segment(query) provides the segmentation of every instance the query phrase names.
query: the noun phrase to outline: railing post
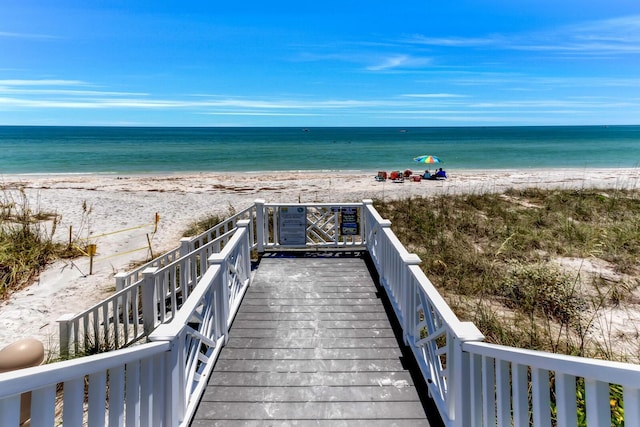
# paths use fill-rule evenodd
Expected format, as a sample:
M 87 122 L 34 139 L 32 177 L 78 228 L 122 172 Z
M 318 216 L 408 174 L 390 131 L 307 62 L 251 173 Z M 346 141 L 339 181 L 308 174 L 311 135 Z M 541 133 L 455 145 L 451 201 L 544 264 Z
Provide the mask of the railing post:
M 476 374 L 471 369 L 471 355 L 462 350 L 463 342 L 476 341 L 484 341 L 484 336 L 476 326 L 471 322 L 462 322 L 461 324 L 463 333 L 455 337 L 451 336 L 448 332 L 447 341 L 447 355 L 452 358 L 453 362 L 452 369 L 448 369 L 449 377 L 447 383 L 449 387 L 447 391 L 447 417 L 454 422 L 448 425 L 459 427 L 472 425 L 472 420 L 477 418 L 471 412 L 471 400 L 475 394 L 482 392 L 479 390 L 471 390 L 472 378 Z
M 59 325 L 59 350 L 61 358 L 64 359 L 68 358 L 69 354 L 69 348 L 71 332 L 71 324 L 70 320 L 76 315 L 71 313 L 72 314 L 65 314 L 60 317 L 56 320 Z
M 261 199 L 256 199 L 254 203 L 256 208 L 256 231 L 257 249 L 259 254 L 264 253 L 265 237 L 265 231 L 266 227 L 265 220 L 265 200 Z
M 161 358 L 162 365 L 161 369 L 164 374 L 162 381 L 162 390 L 158 392 L 158 396 L 162 396 L 162 402 L 154 400 L 153 413 L 163 411 L 162 415 L 165 426 L 178 426 L 185 418 L 189 392 L 186 383 L 186 374 L 185 370 L 187 363 L 185 359 L 186 353 L 189 349 L 185 349 L 186 341 L 186 333 L 183 325 L 180 325 L 178 331 L 173 323 L 165 323 L 157 327 L 152 334 L 148 337 L 150 342 L 170 342 L 170 348 Z
M 243 232 L 245 233 L 243 241 L 241 243 L 241 252 L 243 264 L 242 267 L 247 276 L 247 279 L 249 279 L 251 275 L 251 263 L 250 248 L 251 244 L 250 239 L 250 229 L 249 231 L 250 224 L 250 220 L 239 220 L 237 223 L 237 232 Z
M 378 237 L 371 242 L 367 246 L 370 253 L 374 254 L 373 258 L 378 270 L 379 276 L 382 283 L 387 283 L 388 281 L 386 264 L 383 262 L 386 258 L 389 251 L 388 242 L 384 241 L 384 243 L 382 238 Z M 383 219 L 378 224 L 381 229 L 376 232 L 382 235 L 385 234 L 385 229 L 390 229 L 391 225 L 391 220 Z
M 143 327 L 146 335 L 149 335 L 154 329 L 158 316 L 158 309 L 157 292 L 155 280 L 155 273 L 159 268 L 151 267 L 143 270 L 142 299 L 142 305 Z
M 191 238 L 186 237 L 180 239 L 180 250 L 179 248 L 180 257 L 184 257 L 185 256 L 191 252 Z
M 368 232 L 369 223 L 368 222 L 368 216 L 367 214 L 368 210 L 367 206 L 371 206 L 373 202 L 372 199 L 362 199 L 362 205 L 360 209 L 360 224 L 361 222 L 360 230 L 360 234 L 361 244 L 367 246 L 367 241 L 366 237 Z
M 117 292 L 125 288 L 126 284 L 126 280 L 129 276 L 129 274 L 125 272 L 116 273 L 115 277 L 116 285 L 116 292 Z
M 216 275 L 215 282 L 213 285 L 214 292 L 217 297 L 215 298 L 216 304 L 215 311 L 216 323 L 218 324 L 216 329 L 220 332 L 220 335 L 215 337 L 224 336 L 224 345 L 226 345 L 228 338 L 228 322 L 230 309 L 229 306 L 229 299 L 228 276 L 226 264 L 226 260 L 223 255 L 219 253 L 216 253 L 211 255 L 208 260 L 210 267 L 218 265 L 220 267 L 220 271 L 218 275 Z
M 362 201 L 363 207 L 362 205 L 361 219 L 362 223 L 361 230 L 362 241 L 365 246 L 368 250 L 370 249 L 369 245 L 370 243 L 368 238 L 370 230 L 372 227 L 371 218 L 369 214 L 369 209 L 372 208 L 373 203 L 373 199 L 363 199 Z
M 415 306 L 415 296 L 416 292 L 415 287 L 415 283 L 412 279 L 412 266 L 420 266 L 421 260 L 417 254 L 408 254 L 403 260 L 405 267 L 402 273 L 402 278 L 400 286 L 401 295 L 398 296 L 398 300 L 402 317 L 401 322 L 402 322 L 403 336 L 405 344 L 409 343 L 408 339 L 410 334 L 413 334 Z

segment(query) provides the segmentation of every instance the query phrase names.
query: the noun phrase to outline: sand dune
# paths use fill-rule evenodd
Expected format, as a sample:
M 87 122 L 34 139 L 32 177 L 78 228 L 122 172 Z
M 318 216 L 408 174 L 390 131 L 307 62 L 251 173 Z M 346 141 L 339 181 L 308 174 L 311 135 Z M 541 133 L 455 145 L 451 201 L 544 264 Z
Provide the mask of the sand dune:
M 509 188 L 539 187 L 548 188 L 576 188 L 587 187 L 637 189 L 640 184 L 640 169 L 613 169 L 593 170 L 564 169 L 560 170 L 514 170 L 453 172 L 448 180 L 397 183 L 374 181 L 374 173 L 279 173 L 231 174 L 211 173 L 176 175 L 141 175 L 121 176 L 99 175 L 3 176 L 0 182 L 6 195 L 14 195 L 17 188 L 23 188 L 31 208 L 61 214 L 62 220 L 55 237 L 65 242 L 71 225 L 74 234 L 80 237 L 101 236 L 91 239 L 97 246 L 97 256 L 90 276 L 87 257 L 72 261 L 58 261 L 49 266 L 32 285 L 12 295 L 10 299 L 0 305 L 0 316 L 3 326 L 0 330 L 0 349 L 19 338 L 34 337 L 44 342 L 46 348 L 56 352 L 58 331 L 56 320 L 65 313 L 76 313 L 91 306 L 114 290 L 114 273 L 128 270 L 130 262 L 144 260 L 148 255 L 148 236 L 154 253 L 160 253 L 177 246 L 183 232 L 191 222 L 215 214 L 223 215 L 249 207 L 257 198 L 272 202 L 353 202 L 368 198 L 386 200 L 410 197 L 443 194 L 501 192 Z M 156 212 L 160 217 L 156 233 L 153 225 Z

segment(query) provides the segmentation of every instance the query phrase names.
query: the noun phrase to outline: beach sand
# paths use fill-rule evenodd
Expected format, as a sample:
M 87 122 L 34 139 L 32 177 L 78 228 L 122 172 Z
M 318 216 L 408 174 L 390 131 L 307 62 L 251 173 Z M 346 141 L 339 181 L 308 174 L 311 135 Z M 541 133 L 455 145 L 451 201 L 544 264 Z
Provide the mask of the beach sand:
M 229 212 L 243 210 L 259 198 L 269 202 L 356 202 L 365 199 L 389 200 L 409 197 L 447 194 L 501 192 L 510 188 L 538 187 L 543 188 L 602 188 L 637 189 L 640 184 L 640 169 L 563 169 L 559 170 L 487 170 L 453 172 L 448 180 L 397 183 L 374 181 L 375 172 L 357 173 L 274 172 L 270 173 L 212 173 L 120 176 L 98 175 L 3 176 L 0 181 L 6 197 L 18 197 L 14 189 L 23 188 L 31 210 L 58 213 L 62 219 L 56 230 L 56 238 L 66 242 L 71 226 L 73 235 L 89 239 L 98 246 L 91 276 L 88 257 L 51 263 L 33 284 L 11 295 L 8 300 L 0 304 L 0 348 L 22 338 L 31 337 L 41 340 L 49 351 L 55 354 L 58 348 L 58 328 L 56 320 L 65 314 L 82 312 L 114 291 L 116 273 L 129 270 L 132 262 L 144 261 L 148 255 L 148 237 L 155 255 L 178 246 L 183 233 L 191 222 L 214 215 L 226 216 Z M 160 219 L 155 232 L 154 220 L 157 212 Z

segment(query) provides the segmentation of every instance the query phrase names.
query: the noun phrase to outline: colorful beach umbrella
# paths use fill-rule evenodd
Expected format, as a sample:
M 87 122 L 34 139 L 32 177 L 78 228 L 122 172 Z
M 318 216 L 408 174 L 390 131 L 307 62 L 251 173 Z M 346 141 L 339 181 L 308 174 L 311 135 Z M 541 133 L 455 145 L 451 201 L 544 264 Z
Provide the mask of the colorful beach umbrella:
M 437 157 L 436 156 L 428 155 L 424 155 L 413 158 L 415 159 L 413 160 L 420 163 L 430 164 L 434 164 L 443 163 L 443 161 Z

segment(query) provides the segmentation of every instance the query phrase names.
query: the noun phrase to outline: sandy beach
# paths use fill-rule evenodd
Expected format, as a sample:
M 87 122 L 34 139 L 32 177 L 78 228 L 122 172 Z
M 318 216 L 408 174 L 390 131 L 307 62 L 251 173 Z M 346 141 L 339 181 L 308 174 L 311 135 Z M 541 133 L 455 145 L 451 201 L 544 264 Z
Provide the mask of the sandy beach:
M 352 202 L 370 198 L 383 200 L 445 194 L 499 192 L 512 188 L 538 187 L 549 188 L 602 188 L 637 189 L 640 184 L 640 169 L 559 169 L 555 170 L 534 170 L 464 171 L 450 173 L 449 180 L 395 183 L 374 181 L 375 171 L 368 173 L 276 173 L 234 174 L 209 173 L 170 175 L 97 175 L 1 176 L 1 182 L 5 196 L 18 194 L 13 190 L 23 188 L 31 210 L 58 213 L 62 218 L 54 236 L 64 242 L 68 239 L 70 226 L 75 236 L 89 239 L 98 246 L 91 276 L 88 258 L 58 261 L 50 265 L 33 284 L 11 295 L 10 299 L 0 304 L 0 316 L 3 326 L 0 330 L 0 349 L 20 338 L 33 337 L 42 341 L 50 352 L 57 353 L 58 327 L 55 320 L 67 313 L 77 313 L 91 306 L 113 291 L 115 286 L 114 274 L 128 269 L 132 262 L 142 261 L 148 257 L 148 238 L 156 255 L 179 245 L 179 240 L 190 223 L 214 214 L 223 215 L 246 208 L 257 199 L 273 202 Z M 155 231 L 154 219 L 157 212 L 160 219 Z

